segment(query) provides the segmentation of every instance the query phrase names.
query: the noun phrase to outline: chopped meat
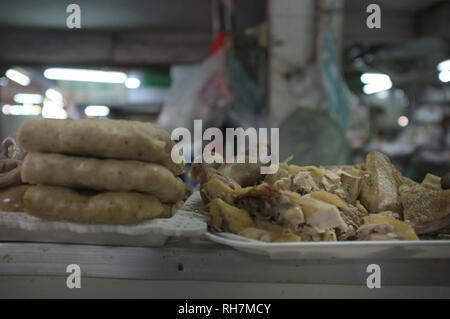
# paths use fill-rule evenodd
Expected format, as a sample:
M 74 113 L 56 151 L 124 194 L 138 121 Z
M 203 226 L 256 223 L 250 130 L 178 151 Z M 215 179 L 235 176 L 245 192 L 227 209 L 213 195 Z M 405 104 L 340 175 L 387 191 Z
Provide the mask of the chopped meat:
M 192 176 L 201 180 L 201 194 L 205 203 L 211 202 L 210 211 L 214 223 L 218 228 L 258 240 L 271 242 L 284 241 L 328 241 L 357 239 L 362 240 L 418 240 L 417 234 L 440 234 L 450 229 L 450 192 L 447 188 L 446 179 L 428 174 L 421 184 L 403 176 L 392 164 L 386 156 L 377 152 L 370 152 L 367 156 L 366 163 L 359 165 L 315 167 L 291 165 L 280 162 L 277 173 L 261 177 L 258 164 L 194 164 L 191 171 Z
M 315 227 L 307 225 L 306 225 L 302 227 L 301 232 L 301 236 L 303 241 L 337 241 L 336 233 L 334 229 L 330 228 L 326 229 L 319 229 Z
M 379 216 L 382 216 L 391 218 L 400 220 L 401 218 L 400 214 L 393 212 L 389 211 L 386 211 L 378 213 Z
M 265 183 L 254 187 L 244 188 L 239 191 L 235 200 L 236 206 L 246 210 L 256 217 L 263 220 L 272 220 L 293 230 L 296 231 L 304 221 L 304 217 L 301 207 L 290 197 L 294 194 L 287 195 L 288 193 L 279 191 L 273 187 Z
M 356 200 L 355 205 L 355 206 L 363 215 L 367 215 L 369 214 L 366 208 L 361 204 L 359 200 Z
M 272 184 L 274 188 L 281 191 L 282 190 L 291 190 L 292 188 L 292 180 L 290 177 L 286 177 L 278 180 Z
M 248 238 L 265 242 L 271 242 L 275 239 L 274 238 L 273 234 L 266 230 L 258 228 L 253 227 L 249 227 L 242 230 L 237 234 Z
M 212 217 L 212 219 L 216 227 L 220 228 L 226 231 L 230 231 L 234 233 L 238 233 L 242 230 L 246 228 L 254 226 L 254 223 L 247 211 L 238 208 L 226 203 L 220 199 L 216 198 L 209 203 L 209 211 Z
M 267 242 L 297 242 L 303 240 L 298 234 L 294 233 L 290 230 L 279 225 L 274 224 L 269 222 L 257 221 L 256 226 L 245 229 L 238 233 L 240 235 L 245 237 L 250 238 Z
M 359 228 L 357 232 L 357 236 L 358 240 L 400 240 L 402 239 L 399 235 L 395 230 L 394 226 L 387 224 L 367 224 L 369 225 L 364 225 Z
M 435 175 L 427 173 L 425 177 L 421 184 L 424 187 L 433 190 L 441 190 L 441 178 Z
M 320 185 L 321 183 L 321 188 L 327 191 L 328 192 L 334 192 L 338 189 L 339 185 L 339 178 L 337 181 L 329 178 L 329 177 L 325 175 L 321 179 Z
M 303 213 L 300 207 L 301 206 L 293 205 L 284 205 L 279 208 L 279 222 L 283 225 L 291 228 L 296 231 L 300 226 L 300 225 L 304 223 L 304 218 Z
M 280 167 L 279 168 L 276 173 L 272 174 L 267 174 L 265 178 L 264 177 L 264 182 L 265 182 L 271 185 L 275 184 L 278 181 L 283 178 L 287 178 L 289 177 L 289 173 L 286 168 Z
M 429 222 L 424 223 L 420 225 L 417 225 L 415 228 L 418 234 L 422 234 L 437 233 L 445 234 L 449 232 L 450 226 L 450 215 L 447 215 L 446 217 L 436 220 Z
M 324 189 L 329 192 L 333 192 L 337 190 L 340 186 L 340 176 L 332 171 L 324 169 L 324 174 L 321 179 L 321 188 Z
M 327 203 L 313 198 L 309 194 L 301 197 L 300 201 L 299 201 L 303 211 L 306 223 L 311 226 L 321 231 L 331 228 L 337 228 L 344 232 L 349 228 L 342 218 L 340 213 L 336 206 Z
M 408 224 L 404 222 L 391 217 L 386 216 L 381 214 L 370 214 L 370 215 L 363 217 L 364 223 L 358 230 L 358 239 L 365 238 L 372 235 L 380 241 L 381 235 L 386 235 L 384 239 L 394 238 L 404 240 L 419 240 L 413 228 Z
M 225 195 L 229 196 L 228 195 L 232 190 L 242 188 L 237 182 L 230 178 L 218 172 L 217 168 L 221 165 L 216 163 L 211 164 L 203 163 L 193 163 L 190 173 L 191 177 L 195 179 L 200 179 L 201 184 L 200 189 L 200 193 L 203 200 L 206 203 L 217 197 L 224 199 Z
M 273 220 L 277 218 L 278 212 L 273 211 L 271 203 L 267 200 L 261 198 L 253 197 L 247 197 L 245 198 L 241 198 L 236 200 L 236 206 L 244 209 L 248 211 L 253 215 L 258 218 L 265 220 Z
M 348 226 L 348 229 L 344 232 L 340 231 L 338 235 L 339 239 L 339 240 L 343 240 L 353 238 L 356 236 L 356 230 L 360 227 L 363 222 L 363 217 L 367 215 L 363 212 L 362 212 L 357 208 L 353 206 L 349 205 L 349 209 L 342 209 L 341 211 L 341 215 L 343 219 Z
M 263 176 L 260 171 L 261 163 L 249 163 L 246 159 L 246 163 L 225 163 L 220 166 L 217 170 L 217 172 L 226 177 L 234 181 L 242 187 L 255 185 L 257 183 L 261 180 Z
M 418 234 L 424 234 L 438 231 L 450 225 L 450 190 L 446 190 L 434 191 L 426 188 L 418 184 L 416 185 L 408 185 L 404 184 L 399 189 L 400 195 L 403 207 L 403 213 L 404 219 L 412 225 Z
M 359 197 L 362 204 L 372 213 L 388 210 L 399 212 L 401 208 L 397 188 L 397 183 L 393 175 L 395 170 L 389 159 L 384 155 L 378 152 L 371 152 L 367 154 L 366 163 L 367 175 L 363 177 L 362 182 L 360 195 Z
M 200 191 L 203 201 L 206 203 L 216 198 L 219 198 L 230 204 L 232 204 L 234 200 L 234 191 L 233 186 L 223 181 L 223 179 L 215 177 L 205 183 L 201 185 Z
M 326 191 L 320 190 L 321 191 L 316 191 L 311 193 L 310 196 L 313 198 L 317 199 L 335 206 L 339 208 L 348 208 L 348 204 L 341 199 L 341 198 L 336 195 Z
M 345 200 L 350 203 L 354 203 L 358 197 L 360 193 L 361 185 L 361 177 L 355 176 L 350 174 L 343 171 L 340 175 L 341 179 L 341 183 L 346 196 Z
M 292 190 L 300 193 L 301 194 L 307 194 L 320 189 L 320 178 L 312 172 L 308 171 L 300 171 L 293 177 L 292 184 L 293 189 Z

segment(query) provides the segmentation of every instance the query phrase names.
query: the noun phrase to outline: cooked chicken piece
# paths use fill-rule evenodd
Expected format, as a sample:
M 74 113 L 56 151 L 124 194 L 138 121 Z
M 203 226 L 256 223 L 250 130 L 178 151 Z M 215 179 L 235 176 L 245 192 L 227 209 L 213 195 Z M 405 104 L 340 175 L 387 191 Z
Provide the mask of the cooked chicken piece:
M 294 233 L 287 228 L 268 222 L 260 221 L 256 221 L 256 227 L 247 228 L 238 233 L 240 235 L 249 238 L 257 240 L 268 242 L 297 242 L 302 240 L 300 236 Z
M 416 182 L 411 179 L 404 176 L 394 167 L 393 168 L 393 173 L 392 173 L 397 185 L 397 191 L 399 187 L 406 184 L 407 185 L 418 185 L 420 184 Z
M 279 212 L 280 216 L 278 218 L 278 222 L 285 226 L 290 228 L 296 231 L 299 229 L 300 225 L 304 223 L 304 218 L 303 213 L 300 206 L 296 205 L 286 204 L 284 205 L 283 205 L 279 208 Z
M 367 224 L 369 225 L 364 225 L 359 228 L 357 232 L 357 240 L 366 240 L 370 241 L 375 240 L 401 240 L 400 236 L 395 230 L 394 226 L 387 224 Z
M 389 211 L 386 211 L 378 213 L 379 216 L 387 217 L 399 220 L 401 220 L 401 218 L 400 214 L 393 212 Z
M 340 175 L 340 179 L 342 187 L 345 192 L 346 201 L 350 203 L 354 203 L 358 197 L 360 193 L 361 186 L 361 182 L 362 178 L 358 176 L 343 171 Z
M 280 234 L 272 232 L 271 231 L 258 228 L 251 227 L 243 230 L 238 234 L 240 235 L 249 238 L 266 242 L 296 242 L 301 241 L 301 237 L 298 235 L 292 233 Z
M 326 191 L 331 192 L 335 191 L 339 188 L 340 184 L 340 176 L 337 174 L 327 169 L 321 179 L 321 184 Z
M 220 166 L 217 170 L 220 174 L 234 181 L 238 184 L 243 187 L 250 186 L 254 185 L 261 180 L 263 176 L 260 171 L 261 165 L 260 163 L 249 163 L 235 163 L 229 164 L 225 163 Z
M 247 211 L 238 208 L 226 203 L 220 199 L 216 198 L 211 201 L 208 206 L 209 211 L 212 217 L 212 220 L 215 226 L 225 231 L 228 231 L 236 234 L 245 229 L 254 226 L 254 222 Z
M 328 192 L 323 191 L 311 192 L 311 197 L 325 202 L 335 206 L 340 209 L 341 216 L 344 221 L 347 225 L 348 229 L 344 232 L 340 230 L 337 233 L 339 240 L 343 240 L 355 237 L 356 231 L 362 223 L 362 217 L 368 214 L 367 213 L 364 208 L 362 211 L 356 207 L 349 204 L 344 201 L 336 195 Z
M 190 173 L 191 178 L 196 179 L 200 179 L 200 193 L 204 203 L 207 203 L 213 199 L 219 197 L 223 199 L 230 193 L 235 189 L 242 188 L 237 182 L 230 178 L 225 176 L 217 171 L 220 164 L 215 163 L 211 164 L 203 163 L 193 163 Z
M 348 172 L 338 169 L 332 170 L 321 168 L 312 169 L 311 167 L 305 167 L 293 176 L 291 184 L 284 182 L 279 184 L 275 183 L 277 186 L 281 184 L 285 190 L 289 185 L 291 190 L 295 191 L 301 194 L 306 194 L 320 190 L 325 190 L 337 195 L 342 199 L 350 203 L 354 203 L 359 194 L 361 185 L 361 177 L 357 175 L 353 175 Z
M 335 230 L 331 228 L 325 229 L 319 229 L 315 227 L 307 225 L 302 227 L 301 232 L 301 236 L 303 241 L 337 241 L 336 234 Z
M 200 190 L 204 202 L 208 202 L 216 198 L 219 198 L 230 204 L 234 203 L 234 195 L 232 186 L 228 184 L 221 179 L 216 177 L 214 177 L 202 185 Z
M 428 173 L 425 177 L 421 184 L 424 187 L 433 190 L 441 190 L 441 178 L 435 175 Z
M 209 203 L 208 208 L 211 215 L 213 224 L 218 228 L 224 231 L 228 231 L 234 233 L 250 238 L 268 242 L 278 242 L 299 241 L 301 240 L 300 236 L 295 234 L 287 228 L 269 222 L 259 221 L 254 222 L 250 215 L 246 210 L 240 209 L 225 202 L 218 198 L 216 198 Z
M 396 212 L 400 212 L 401 208 L 397 188 L 397 183 L 393 175 L 395 170 L 389 159 L 384 155 L 378 152 L 371 152 L 367 154 L 366 163 L 367 174 L 362 178 L 361 190 L 359 198 L 361 202 L 370 212 L 374 213 L 386 210 L 390 210 Z
M 338 236 L 339 240 L 352 239 L 356 238 L 356 232 L 363 222 L 363 217 L 368 215 L 367 213 L 358 209 L 357 207 L 350 205 L 348 209 L 341 209 L 341 216 L 348 226 L 348 230 L 344 232 L 340 231 L 338 232 Z
M 361 204 L 359 200 L 356 200 L 355 203 L 355 207 L 362 213 L 360 214 L 367 215 L 369 214 L 369 213 L 365 207 Z
M 314 198 L 309 195 L 305 195 L 300 198 L 299 202 L 303 211 L 306 223 L 320 231 L 324 232 L 326 229 L 336 228 L 343 232 L 347 230 L 348 226 L 347 225 L 342 218 L 336 206 L 327 203 L 320 200 Z
M 341 198 L 334 194 L 321 190 L 320 191 L 316 191 L 311 193 L 311 197 L 336 206 L 339 208 L 343 209 L 347 209 L 349 208 L 348 204 L 341 199 Z
M 290 177 L 285 177 L 276 181 L 272 184 L 274 188 L 281 191 L 284 190 L 292 190 L 293 187 L 291 186 L 293 185 L 292 178 Z
M 320 190 L 320 176 L 311 171 L 300 171 L 293 177 L 292 182 L 291 190 L 295 191 L 301 194 L 308 194 L 312 192 L 312 191 L 316 191 Z
M 265 230 L 275 235 L 273 241 L 274 242 L 284 242 L 301 241 L 301 238 L 298 233 L 295 233 L 290 229 L 270 222 L 257 220 L 255 223 L 256 223 L 257 227 Z
M 235 205 L 250 212 L 250 214 L 261 220 L 270 220 L 296 231 L 304 221 L 303 213 L 300 206 L 297 201 L 300 197 L 298 194 L 287 191 L 280 191 L 266 183 L 264 183 L 257 186 L 244 188 L 234 191 L 235 198 Z
M 289 175 L 290 177 L 288 170 L 280 165 L 279 168 L 276 173 L 272 174 L 268 174 L 265 176 L 264 181 L 265 182 L 271 185 L 275 184 L 275 183 L 281 179 L 288 178 L 289 180 Z
M 274 241 L 275 237 L 272 233 L 266 230 L 258 228 L 253 227 L 249 227 L 242 230 L 238 233 L 238 235 L 252 239 L 261 241 L 266 242 L 270 242 Z
M 241 186 L 249 186 L 254 185 L 263 178 L 260 171 L 261 163 L 251 163 L 248 156 L 242 159 L 246 162 L 240 163 L 238 158 L 236 157 L 232 163 L 212 163 L 210 164 L 202 162 L 203 163 L 193 163 L 190 173 L 190 177 L 194 179 L 199 179 L 204 182 L 213 177 L 221 176 L 223 179 Z M 220 155 L 216 153 L 214 156 L 223 161 Z
M 194 179 L 200 179 L 201 184 L 200 191 L 205 204 L 214 198 L 219 197 L 225 200 L 220 194 L 225 195 L 232 190 L 241 188 L 241 186 L 246 186 L 253 185 L 260 181 L 262 178 L 260 171 L 260 164 L 256 163 L 246 163 L 222 164 L 214 163 L 210 164 L 206 163 L 193 163 L 190 173 L 190 177 Z M 210 183 L 212 180 L 216 180 L 214 182 Z
M 412 225 L 418 234 L 423 234 L 435 232 L 450 225 L 450 190 L 442 190 L 436 191 L 428 189 L 420 185 L 408 185 L 404 184 L 399 189 L 400 195 L 403 207 L 403 212 L 404 220 Z
M 359 228 L 357 232 L 359 240 L 419 240 L 413 228 L 408 224 L 404 222 L 398 220 L 394 218 L 384 216 L 380 214 L 371 214 L 363 218 L 365 223 Z
M 202 180 L 202 178 L 205 178 L 205 170 L 208 168 L 215 169 L 219 168 L 221 164 L 217 163 L 208 164 L 206 163 L 198 163 L 194 161 L 189 172 L 189 177 L 192 179 L 198 179 Z
M 326 167 L 302 166 L 280 164 L 279 170 L 276 174 L 267 176 L 264 180 L 279 190 L 289 190 L 297 192 L 301 194 L 308 194 L 315 191 L 321 190 L 325 190 L 337 195 L 342 199 L 353 204 L 359 195 L 363 173 L 362 165 L 348 166 L 330 166 Z

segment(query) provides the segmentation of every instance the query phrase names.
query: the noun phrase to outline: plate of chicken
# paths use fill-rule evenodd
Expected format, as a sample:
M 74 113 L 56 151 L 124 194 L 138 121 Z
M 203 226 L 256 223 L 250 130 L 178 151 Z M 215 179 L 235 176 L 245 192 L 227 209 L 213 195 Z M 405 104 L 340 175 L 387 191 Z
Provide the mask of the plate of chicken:
M 450 192 L 443 178 L 429 174 L 419 183 L 403 176 L 394 166 L 386 155 L 378 152 L 369 152 L 364 163 L 353 165 L 329 166 L 302 166 L 280 163 L 276 174 L 260 175 L 260 165 L 247 163 L 219 164 L 196 163 L 192 167 L 190 177 L 200 179 L 200 191 L 192 195 L 191 202 L 196 202 L 209 219 L 209 229 L 206 235 L 208 239 L 248 252 L 269 255 L 274 258 L 311 257 L 362 258 L 385 257 L 394 258 L 414 257 L 421 258 L 450 258 Z

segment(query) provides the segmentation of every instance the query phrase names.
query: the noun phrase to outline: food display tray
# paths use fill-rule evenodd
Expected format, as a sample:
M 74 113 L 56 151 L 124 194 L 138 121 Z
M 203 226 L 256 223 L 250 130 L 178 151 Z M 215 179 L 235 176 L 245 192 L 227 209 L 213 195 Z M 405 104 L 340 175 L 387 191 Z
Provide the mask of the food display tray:
M 138 246 L 149 247 L 156 247 L 163 246 L 170 237 L 200 237 L 206 232 L 206 224 L 200 215 L 192 212 L 181 209 L 176 212 L 173 217 L 169 218 L 148 220 L 135 225 L 107 225 L 81 224 L 57 221 L 45 221 L 23 213 L 11 212 L 0 212 L 0 241 L 42 242 L 51 243 L 89 244 L 102 245 Z
M 253 254 L 266 255 L 273 259 L 381 259 L 393 259 L 422 258 L 431 259 L 450 259 L 450 240 L 430 240 L 408 241 L 351 241 L 329 242 L 300 242 L 268 243 L 250 239 L 245 237 L 230 233 L 224 232 L 217 232 L 209 228 L 204 237 L 214 242 L 231 247 L 240 251 Z M 188 200 L 189 205 L 188 209 L 204 214 L 204 206 L 200 196 L 199 192 L 194 192 Z
M 211 241 L 232 247 L 240 251 L 261 255 L 266 255 L 273 259 L 377 259 L 408 259 L 412 258 L 427 259 L 450 259 L 450 240 L 430 240 L 408 241 L 352 241 L 330 242 L 297 242 L 275 243 L 267 243 L 249 239 L 244 237 L 229 233 L 223 232 L 215 232 L 208 230 L 205 236 Z

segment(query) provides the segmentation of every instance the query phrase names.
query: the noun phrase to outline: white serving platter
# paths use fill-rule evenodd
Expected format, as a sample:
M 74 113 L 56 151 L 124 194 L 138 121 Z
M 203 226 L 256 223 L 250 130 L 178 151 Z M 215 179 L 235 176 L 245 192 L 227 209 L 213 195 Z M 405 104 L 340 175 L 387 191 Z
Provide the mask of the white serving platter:
M 370 259 L 374 260 L 383 259 L 450 259 L 450 240 L 430 240 L 408 241 L 353 241 L 331 242 L 298 242 L 276 243 L 267 243 L 249 239 L 244 237 L 229 233 L 223 232 L 215 232 L 208 230 L 205 236 L 211 241 L 232 247 L 240 251 L 261 255 L 266 255 L 273 259 Z
M 429 240 L 407 241 L 352 241 L 330 242 L 302 242 L 268 243 L 254 240 L 234 234 L 225 232 L 216 232 L 209 227 L 205 235 L 206 238 L 214 242 L 225 245 L 244 252 L 261 255 L 266 255 L 273 259 L 386 259 L 429 258 L 442 259 L 450 259 L 450 240 Z M 205 214 L 204 210 L 204 206 L 199 192 L 194 192 L 188 200 L 188 205 L 186 209 Z
M 148 220 L 135 225 L 126 225 L 84 224 L 56 221 L 45 221 L 23 213 L 11 212 L 0 212 L 0 241 L 11 241 L 85 244 L 108 245 L 135 246 L 154 247 L 163 246 L 170 237 L 201 237 L 205 232 L 207 227 L 201 215 L 188 211 L 182 209 L 177 211 L 173 217 L 169 218 Z

